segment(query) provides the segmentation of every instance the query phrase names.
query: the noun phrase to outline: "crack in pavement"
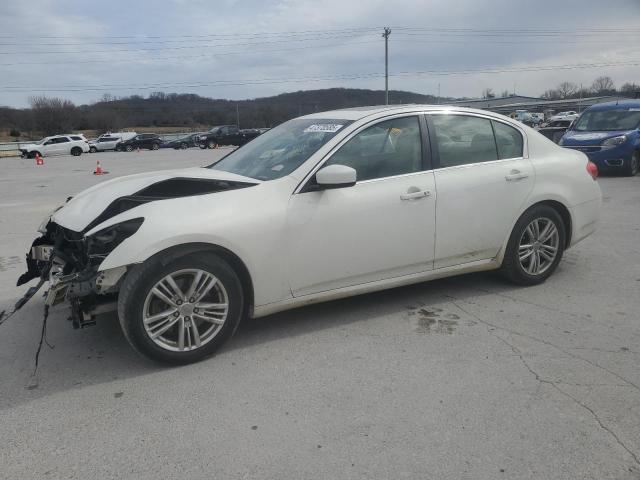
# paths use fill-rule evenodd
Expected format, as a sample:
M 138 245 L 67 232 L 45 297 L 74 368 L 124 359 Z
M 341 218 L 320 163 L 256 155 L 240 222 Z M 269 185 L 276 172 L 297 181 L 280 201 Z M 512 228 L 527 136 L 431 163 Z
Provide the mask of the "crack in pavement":
M 640 457 L 625 444 L 611 428 L 604 424 L 596 412 L 591 408 L 558 386 L 558 382 L 542 378 L 529 364 L 524 358 L 522 352 L 516 347 L 508 341 L 488 328 L 489 334 L 500 340 L 509 347 L 539 384 L 547 384 L 585 410 L 590 413 L 599 426 L 611 436 L 633 459 L 638 466 L 640 466 Z M 447 295 L 452 304 L 465 313 L 486 326 L 495 329 L 504 331 L 540 342 L 546 345 L 556 348 L 570 356 L 583 360 L 597 368 L 601 368 L 606 371 L 619 378 L 618 375 L 598 365 L 596 365 L 578 356 L 573 355 L 559 347 L 550 343 L 491 323 L 484 320 L 477 315 L 467 310 L 459 305 L 458 300 L 473 305 L 473 304 Z M 627 385 L 628 384 L 638 389 L 636 385 L 623 379 Z

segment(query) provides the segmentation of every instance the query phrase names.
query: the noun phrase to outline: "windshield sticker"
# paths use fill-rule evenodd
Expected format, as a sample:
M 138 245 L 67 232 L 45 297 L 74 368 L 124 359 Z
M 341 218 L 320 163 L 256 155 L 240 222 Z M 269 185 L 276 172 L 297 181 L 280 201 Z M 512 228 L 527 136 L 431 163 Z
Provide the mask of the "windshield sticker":
M 304 129 L 304 133 L 316 132 L 329 133 L 335 133 L 344 126 L 341 124 L 313 124 Z

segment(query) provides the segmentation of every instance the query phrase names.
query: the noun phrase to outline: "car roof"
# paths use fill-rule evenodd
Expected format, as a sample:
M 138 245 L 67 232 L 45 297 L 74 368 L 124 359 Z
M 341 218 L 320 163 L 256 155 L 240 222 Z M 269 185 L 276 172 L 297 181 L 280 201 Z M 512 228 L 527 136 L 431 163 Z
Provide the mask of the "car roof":
M 621 110 L 631 108 L 640 108 L 640 100 L 628 99 L 630 100 L 622 100 L 616 101 L 606 102 L 595 104 L 587 108 L 589 111 L 598 110 L 614 110 L 619 109 Z
M 479 113 L 485 115 L 499 117 L 504 116 L 485 110 L 454 106 L 452 105 L 407 104 L 405 105 L 390 105 L 372 106 L 348 108 L 315 113 L 300 117 L 306 119 L 338 119 L 355 121 L 366 117 L 375 116 L 383 116 L 382 114 L 404 113 L 431 111 L 438 111 L 449 110 L 457 112 Z

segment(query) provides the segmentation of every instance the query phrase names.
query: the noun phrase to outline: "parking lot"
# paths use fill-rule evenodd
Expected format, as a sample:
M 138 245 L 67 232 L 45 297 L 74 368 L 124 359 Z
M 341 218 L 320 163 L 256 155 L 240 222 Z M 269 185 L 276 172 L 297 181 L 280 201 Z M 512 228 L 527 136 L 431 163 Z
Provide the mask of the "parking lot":
M 42 323 L 43 300 L 40 294 L 0 329 L 0 478 L 293 478 L 570 479 L 640 479 L 640 177 L 607 177 L 599 180 L 604 196 L 602 219 L 598 232 L 567 252 L 557 271 L 544 285 L 518 288 L 489 273 L 468 275 L 307 307 L 243 323 L 236 335 L 214 358 L 181 368 L 163 368 L 136 355 L 124 339 L 115 315 L 104 315 L 95 327 L 74 331 L 67 319 L 66 307 L 52 308 L 46 337 L 53 348 L 44 347 L 36 376 L 31 375 Z M 208 164 L 229 150 L 166 150 L 46 158 L 42 167 L 33 160 L 0 159 L 0 310 L 9 307 L 25 290 L 14 285 L 24 268 L 24 255 L 45 215 L 70 195 L 103 180 L 136 172 Z M 100 160 L 107 176 L 93 176 L 96 160 Z

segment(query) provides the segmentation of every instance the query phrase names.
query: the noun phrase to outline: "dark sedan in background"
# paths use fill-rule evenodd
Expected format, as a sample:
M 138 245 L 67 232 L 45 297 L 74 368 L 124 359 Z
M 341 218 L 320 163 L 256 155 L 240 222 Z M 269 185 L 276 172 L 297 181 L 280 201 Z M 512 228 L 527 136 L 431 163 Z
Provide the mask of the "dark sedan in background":
M 159 135 L 151 133 L 137 134 L 134 138 L 121 142 L 116 145 L 116 151 L 132 151 L 138 149 L 144 149 L 157 150 L 163 142 Z
M 198 146 L 200 136 L 204 134 L 204 132 L 198 132 L 180 138 L 165 142 L 166 143 L 161 144 L 161 148 L 185 149 Z

